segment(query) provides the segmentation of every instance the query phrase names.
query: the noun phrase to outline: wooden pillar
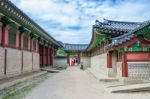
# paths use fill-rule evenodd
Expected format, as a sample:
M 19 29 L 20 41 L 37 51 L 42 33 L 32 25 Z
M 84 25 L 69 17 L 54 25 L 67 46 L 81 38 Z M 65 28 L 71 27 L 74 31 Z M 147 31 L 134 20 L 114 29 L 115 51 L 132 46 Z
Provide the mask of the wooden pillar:
M 111 51 L 107 53 L 107 68 L 112 68 L 112 51 Z
M 48 53 L 49 55 L 48 51 L 48 47 L 45 47 L 45 59 L 46 57 L 45 62 L 46 66 L 48 66 L 48 55 L 49 57 Z
M 42 55 L 43 59 L 42 61 L 44 62 L 42 62 L 44 67 L 45 65 L 45 46 L 43 44 L 43 55 L 42 53 L 43 57 Z
M 39 43 L 37 39 L 36 42 L 36 52 L 39 53 Z
M 23 49 L 23 33 L 20 33 L 19 38 L 19 48 L 22 49 Z
M 40 65 L 43 66 L 43 45 L 39 44 L 39 48 L 40 60 Z
M 70 64 L 70 54 L 71 53 L 67 52 L 67 64 Z
M 128 77 L 128 69 L 127 58 L 127 54 L 128 53 L 124 52 L 122 58 L 123 56 L 122 61 L 122 77 Z
M 48 52 L 47 56 L 48 54 L 47 58 L 48 56 L 48 60 L 47 63 L 48 61 L 48 66 L 50 66 L 50 48 L 48 48 Z
M 78 64 L 80 64 L 81 58 L 81 54 L 83 54 L 79 52 L 78 55 Z
M 8 46 L 8 34 L 9 36 L 8 31 L 8 27 L 7 26 L 3 26 L 2 29 L 2 46 L 4 47 Z
M 2 43 L 2 24 L 0 22 L 0 46 Z
M 30 51 L 33 51 L 33 38 L 30 38 L 29 43 L 30 41 Z M 28 44 L 28 46 L 29 46 L 29 45 Z
M 52 66 L 53 64 L 53 56 L 54 52 L 53 54 L 53 49 L 52 47 L 50 53 L 52 54 L 50 55 L 51 63 L 50 65 Z
M 52 56 L 51 48 L 49 49 L 50 53 L 50 65 L 52 65 L 52 61 L 51 63 L 52 60 L 51 57 L 52 59 L 51 54 Z
M 31 43 L 32 40 L 30 36 L 28 38 L 28 50 L 31 51 L 32 51 L 31 48 L 32 50 Z
M 16 48 L 19 48 L 19 31 L 17 31 L 16 34 Z

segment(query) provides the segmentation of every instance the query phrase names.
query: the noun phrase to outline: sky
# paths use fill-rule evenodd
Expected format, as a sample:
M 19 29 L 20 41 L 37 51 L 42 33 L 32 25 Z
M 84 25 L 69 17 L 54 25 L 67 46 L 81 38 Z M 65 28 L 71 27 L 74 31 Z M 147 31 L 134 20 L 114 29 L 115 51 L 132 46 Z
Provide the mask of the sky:
M 90 42 L 92 35 L 92 25 L 94 25 L 95 21 L 96 20 L 103 21 L 103 19 L 116 20 L 121 21 L 125 21 L 140 22 L 150 20 L 150 0 L 10 0 L 25 13 L 33 20 L 38 24 L 53 37 L 57 40 L 63 42 L 63 43 L 82 44 L 87 44 Z

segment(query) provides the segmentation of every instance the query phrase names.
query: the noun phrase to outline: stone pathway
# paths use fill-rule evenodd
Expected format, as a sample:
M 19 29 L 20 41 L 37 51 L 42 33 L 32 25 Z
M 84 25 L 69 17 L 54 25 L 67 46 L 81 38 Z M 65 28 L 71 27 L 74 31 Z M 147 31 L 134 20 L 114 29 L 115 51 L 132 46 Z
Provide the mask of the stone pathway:
M 35 88 L 23 99 L 150 99 L 150 92 L 130 93 L 109 93 L 105 91 L 105 86 L 109 85 L 105 83 L 102 83 L 97 80 L 89 73 L 85 71 L 80 70 L 78 67 L 69 67 L 67 70 L 63 71 L 60 73 L 55 74 L 54 76 L 50 77 L 45 81 Z

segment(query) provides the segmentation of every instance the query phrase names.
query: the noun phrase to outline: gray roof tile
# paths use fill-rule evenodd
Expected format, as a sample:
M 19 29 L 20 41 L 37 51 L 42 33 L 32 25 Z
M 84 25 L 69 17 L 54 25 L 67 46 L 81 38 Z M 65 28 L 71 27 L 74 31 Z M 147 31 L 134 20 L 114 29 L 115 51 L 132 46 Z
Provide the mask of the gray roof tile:
M 150 25 L 150 21 L 146 21 L 144 22 L 139 26 L 132 30 L 128 31 L 129 32 L 125 34 L 114 38 L 112 39 L 112 43 L 106 46 L 106 49 L 113 48 L 111 47 L 116 46 L 123 43 L 124 42 L 128 41 L 126 40 L 131 40 L 132 38 L 136 36 L 135 32 L 145 27 L 146 26 Z
M 65 51 L 71 51 L 75 52 L 80 51 L 85 51 L 88 45 L 89 44 L 66 44 L 68 43 L 64 44 L 64 46 L 63 46 Z

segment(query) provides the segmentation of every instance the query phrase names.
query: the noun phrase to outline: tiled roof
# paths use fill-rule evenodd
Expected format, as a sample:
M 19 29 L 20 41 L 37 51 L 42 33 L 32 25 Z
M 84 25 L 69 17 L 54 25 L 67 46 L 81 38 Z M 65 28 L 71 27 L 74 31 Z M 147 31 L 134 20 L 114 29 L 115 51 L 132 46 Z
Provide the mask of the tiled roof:
M 130 22 L 116 21 L 108 20 L 104 19 L 104 22 L 100 22 L 97 20 L 96 19 L 95 26 L 102 29 L 111 30 L 118 31 L 122 31 L 126 32 L 134 29 L 140 26 L 142 24 L 139 22 Z
M 64 50 L 67 51 L 77 52 L 78 51 L 85 51 L 88 45 L 86 44 L 66 44 L 68 43 L 64 44 Z
M 112 48 L 114 46 L 118 46 L 116 45 L 122 44 L 122 43 L 132 39 L 132 38 L 136 36 L 135 32 L 145 27 L 146 26 L 150 25 L 150 21 L 146 21 L 142 23 L 141 24 L 141 25 L 132 30 L 128 31 L 129 32 L 125 34 L 112 39 L 112 43 L 106 46 L 106 49 Z

